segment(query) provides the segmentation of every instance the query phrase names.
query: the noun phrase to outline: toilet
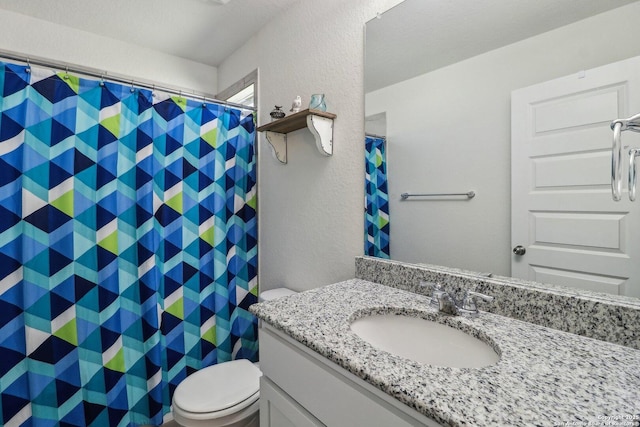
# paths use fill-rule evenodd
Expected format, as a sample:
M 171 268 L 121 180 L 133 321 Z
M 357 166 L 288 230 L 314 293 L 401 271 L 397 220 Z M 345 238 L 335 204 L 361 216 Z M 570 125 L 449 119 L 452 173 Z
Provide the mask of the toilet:
M 213 365 L 202 369 L 190 375 L 179 384 L 174 392 L 172 404 L 172 412 L 174 420 L 183 427 L 259 427 L 259 381 L 262 374 L 258 365 L 244 359 L 239 359 Z M 277 288 L 260 293 L 259 302 L 271 300 L 297 293 L 287 288 Z

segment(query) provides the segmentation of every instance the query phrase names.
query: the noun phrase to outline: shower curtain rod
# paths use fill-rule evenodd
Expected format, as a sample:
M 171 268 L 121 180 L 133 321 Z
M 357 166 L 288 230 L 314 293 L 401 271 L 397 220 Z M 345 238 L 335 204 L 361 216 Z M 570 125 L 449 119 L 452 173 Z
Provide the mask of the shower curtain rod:
M 87 67 L 83 67 L 46 59 L 23 56 L 0 50 L 0 58 L 23 63 L 30 65 L 34 65 L 52 68 L 67 72 L 78 73 L 87 76 L 124 84 L 135 86 L 151 90 L 156 90 L 183 97 L 219 104 L 226 106 L 252 111 L 258 111 L 256 107 L 247 106 L 217 99 L 214 96 L 203 93 L 198 93 L 193 90 L 182 90 L 164 86 L 116 75 L 109 75 L 107 71 L 102 71 Z
M 386 141 L 386 136 L 379 135 L 370 133 L 365 133 L 366 138 L 367 137 L 371 137 L 385 139 Z

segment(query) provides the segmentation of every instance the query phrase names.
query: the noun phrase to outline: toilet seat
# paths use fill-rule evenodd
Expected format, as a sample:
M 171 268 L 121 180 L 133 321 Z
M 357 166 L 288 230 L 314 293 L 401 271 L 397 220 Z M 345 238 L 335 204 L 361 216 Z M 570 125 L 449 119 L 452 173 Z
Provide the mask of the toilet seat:
M 181 382 L 174 392 L 173 401 L 174 410 L 184 417 L 192 419 L 216 419 L 240 412 L 257 402 L 259 398 L 259 379 L 263 373 L 252 363 L 244 359 L 240 359 L 210 366 L 194 373 Z

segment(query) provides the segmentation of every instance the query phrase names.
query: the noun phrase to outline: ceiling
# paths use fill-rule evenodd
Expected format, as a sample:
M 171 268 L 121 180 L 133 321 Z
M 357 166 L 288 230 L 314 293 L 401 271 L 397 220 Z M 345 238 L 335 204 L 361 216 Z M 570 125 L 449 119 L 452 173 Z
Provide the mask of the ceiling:
M 407 0 L 366 24 L 366 36 L 365 92 L 370 92 L 489 51 L 502 47 L 635 1 L 630 0 L 415 0 Z
M 224 6 L 213 0 L 0 0 L 0 8 L 62 25 L 131 43 L 176 56 L 217 67 L 223 60 L 240 47 L 267 23 L 298 0 L 233 0 Z
M 518 41 L 637 0 L 407 0 L 367 24 L 366 91 L 371 91 Z M 219 66 L 223 60 L 239 48 L 260 29 L 298 0 L 232 0 L 225 5 L 209 0 L 0 0 L 0 8 L 141 46 L 212 66 Z M 410 8 L 412 16 L 408 17 L 402 11 Z M 422 53 L 408 55 L 418 49 Z

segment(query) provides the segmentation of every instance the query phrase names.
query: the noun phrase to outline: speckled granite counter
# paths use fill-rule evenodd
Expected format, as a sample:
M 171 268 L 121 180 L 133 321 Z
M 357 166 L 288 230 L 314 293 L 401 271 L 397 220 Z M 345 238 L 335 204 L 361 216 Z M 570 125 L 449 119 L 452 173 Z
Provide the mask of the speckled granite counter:
M 396 288 L 418 293 L 423 293 L 429 289 L 419 288 L 420 281 L 436 282 L 443 284 L 446 290 L 460 299 L 468 288 L 495 297 L 495 301 L 490 303 L 478 301 L 479 308 L 493 313 L 571 333 L 640 349 L 640 299 L 616 295 L 606 294 L 498 276 L 486 277 L 478 273 L 452 268 L 423 264 L 413 264 L 368 257 L 356 257 L 356 278 L 367 280 Z
M 636 425 L 640 412 L 640 350 L 588 338 L 484 312 L 474 319 L 441 315 L 429 306 L 427 297 L 359 279 L 354 279 L 269 302 L 252 305 L 250 309 L 257 316 L 296 340 L 421 413 L 445 425 L 501 426 L 512 425 L 606 425 L 606 417 L 618 417 L 618 425 Z M 502 358 L 496 365 L 482 368 L 446 368 L 420 364 L 374 348 L 351 332 L 349 325 L 355 318 L 372 313 L 390 311 L 428 318 L 466 331 L 494 346 Z

